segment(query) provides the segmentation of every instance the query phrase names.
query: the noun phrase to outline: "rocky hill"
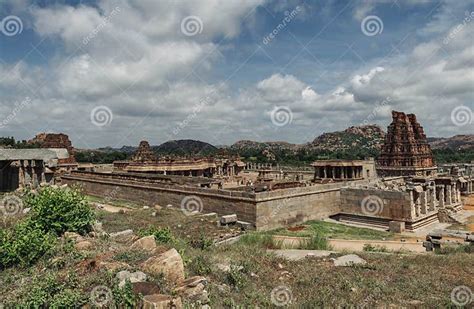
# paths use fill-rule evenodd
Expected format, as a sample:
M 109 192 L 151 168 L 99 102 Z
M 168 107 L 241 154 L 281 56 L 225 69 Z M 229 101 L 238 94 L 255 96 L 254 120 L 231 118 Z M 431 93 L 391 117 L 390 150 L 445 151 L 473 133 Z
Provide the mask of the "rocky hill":
M 362 148 L 367 149 L 380 150 L 383 144 L 385 137 L 385 133 L 378 125 L 365 125 L 367 126 L 351 127 L 343 131 L 322 134 L 313 140 L 313 142 L 307 144 L 306 147 L 313 150 L 321 150 L 334 152 L 335 151 L 346 151 L 355 148 Z
M 448 149 L 457 150 L 474 149 L 474 135 L 458 135 L 448 138 L 429 138 L 428 140 L 433 150 L 434 149 Z
M 218 148 L 208 143 L 200 141 L 187 139 L 188 140 L 176 140 L 168 141 L 158 146 L 151 147 L 154 152 L 158 155 L 178 155 L 182 156 L 189 155 L 196 155 L 200 156 L 211 155 L 215 154 L 219 152 Z

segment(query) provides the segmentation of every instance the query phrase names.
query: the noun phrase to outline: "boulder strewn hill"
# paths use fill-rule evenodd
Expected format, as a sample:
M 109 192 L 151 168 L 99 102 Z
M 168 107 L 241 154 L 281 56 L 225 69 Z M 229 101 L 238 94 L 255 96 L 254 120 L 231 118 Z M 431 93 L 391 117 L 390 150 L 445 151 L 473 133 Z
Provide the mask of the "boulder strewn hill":
M 433 149 L 450 149 L 455 150 L 474 149 L 474 135 L 458 135 L 448 138 L 427 138 L 430 144 Z

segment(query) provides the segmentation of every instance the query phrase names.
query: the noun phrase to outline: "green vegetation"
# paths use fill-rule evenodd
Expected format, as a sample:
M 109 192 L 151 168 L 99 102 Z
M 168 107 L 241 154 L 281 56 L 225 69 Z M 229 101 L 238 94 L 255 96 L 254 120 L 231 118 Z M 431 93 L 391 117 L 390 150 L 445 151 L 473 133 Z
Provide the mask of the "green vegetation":
M 95 219 L 95 215 L 85 198 L 78 190 L 65 188 L 61 189 L 50 187 L 44 187 L 37 192 L 28 194 L 25 200 L 26 205 L 31 208 L 31 220 L 37 228 L 47 232 L 54 232 L 57 236 L 61 236 L 66 231 L 79 233 L 83 235 L 89 232 Z
M 115 161 L 126 160 L 128 156 L 126 153 L 119 151 L 113 151 L 107 152 L 103 151 L 83 150 L 84 151 L 79 151 L 75 153 L 75 157 L 78 162 L 84 162 L 98 164 L 110 164 Z
M 310 237 L 309 238 L 303 245 L 304 246 L 300 249 L 313 250 L 330 250 L 332 249 L 328 242 L 327 238 L 323 237 L 319 234 L 315 234 Z
M 21 149 L 26 148 L 37 148 L 40 146 L 34 143 L 29 143 L 25 140 L 20 141 L 16 141 L 14 137 L 0 137 L 0 146 L 4 146 L 8 147 Z
M 384 246 L 377 245 L 365 244 L 363 248 L 364 251 L 369 252 L 388 252 L 388 249 Z
M 466 162 L 468 163 L 474 161 L 474 148 L 469 149 L 455 150 L 447 148 L 448 149 L 437 149 L 433 150 L 433 154 L 437 163 L 451 163 Z
M 84 234 L 91 230 L 91 226 L 95 219 L 94 213 L 87 203 L 82 195 L 76 190 L 46 187 L 41 189 L 37 193 L 30 192 L 25 199 L 25 206 L 32 208 L 29 214 L 14 225 L 6 229 L 0 231 L 0 269 L 4 269 L 15 265 L 26 266 L 32 265 L 43 256 L 47 254 L 55 247 L 57 242 L 56 237 L 61 236 L 64 232 L 69 231 Z
M 156 242 L 165 244 L 167 243 L 171 243 L 175 240 L 170 229 L 168 228 L 160 228 L 152 226 L 148 226 L 148 227 L 140 229 L 138 232 L 138 236 L 142 237 L 147 236 L 154 235 L 155 239 Z
M 377 240 L 389 239 L 393 237 L 393 233 L 382 231 L 373 230 L 371 229 L 348 226 L 336 223 L 321 221 L 308 221 L 301 230 L 293 231 L 286 229 L 280 229 L 270 232 L 274 235 L 296 236 L 305 237 L 310 237 L 318 235 L 318 237 L 345 239 Z

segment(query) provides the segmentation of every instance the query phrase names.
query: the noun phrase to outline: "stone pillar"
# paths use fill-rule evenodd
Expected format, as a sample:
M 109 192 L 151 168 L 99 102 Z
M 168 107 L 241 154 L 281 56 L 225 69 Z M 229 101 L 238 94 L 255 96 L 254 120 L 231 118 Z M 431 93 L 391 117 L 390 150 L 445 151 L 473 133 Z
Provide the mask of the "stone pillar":
M 25 187 L 25 178 L 24 163 L 21 159 L 19 162 L 19 188 L 21 189 Z
M 440 187 L 439 196 L 439 208 L 444 208 L 446 204 L 445 199 L 445 188 L 442 184 L 441 186 L 438 187 Z
M 446 201 L 445 205 L 448 206 L 452 204 L 452 189 L 450 184 L 448 185 L 446 185 Z
M 455 204 L 458 202 L 457 199 L 457 187 L 455 183 L 454 186 L 453 184 L 451 189 L 452 199 L 452 203 Z
M 39 184 L 38 179 L 38 171 L 36 163 L 36 161 L 32 160 L 31 162 L 32 180 L 32 186 L 33 188 L 37 188 Z
M 420 193 L 420 210 L 421 214 L 427 214 L 428 210 L 428 205 L 427 194 L 428 192 L 426 191 L 424 191 Z
M 416 206 L 414 200 L 414 194 L 413 190 L 409 190 L 410 203 L 410 207 L 411 217 L 414 218 L 417 216 L 416 213 Z
M 430 211 L 435 211 L 437 205 L 436 200 L 436 187 L 434 186 L 429 188 L 430 195 L 429 210 Z
M 327 172 L 326 167 L 323 167 L 323 178 L 327 178 Z

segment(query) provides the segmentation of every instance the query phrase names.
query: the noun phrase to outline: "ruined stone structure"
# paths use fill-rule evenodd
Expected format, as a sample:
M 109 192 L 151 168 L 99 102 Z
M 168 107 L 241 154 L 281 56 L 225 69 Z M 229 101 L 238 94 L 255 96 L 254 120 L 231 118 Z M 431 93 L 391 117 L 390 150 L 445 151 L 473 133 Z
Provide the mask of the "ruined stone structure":
M 148 173 L 168 175 L 193 176 L 198 177 L 208 177 L 237 176 L 243 169 L 246 165 L 240 159 L 236 158 L 219 159 L 215 158 L 165 158 L 157 159 L 151 150 L 147 141 L 141 141 L 138 149 L 129 161 L 114 161 L 114 171 L 138 173 Z
M 157 159 L 150 147 L 148 141 L 141 141 L 137 150 L 133 156 L 132 155 L 131 161 L 136 162 L 149 162 L 149 163 L 157 161 Z
M 66 160 L 70 157 L 67 149 L 0 149 L 0 191 L 10 191 L 27 187 L 35 188 L 42 183 L 54 183 L 54 176 L 60 160 Z
M 370 179 L 376 178 L 375 162 L 372 158 L 371 160 L 322 160 L 316 161 L 311 164 L 315 168 L 314 181 L 322 181 L 326 180 L 339 181 L 353 180 Z
M 402 112 L 392 111 L 393 122 L 389 125 L 384 145 L 382 148 L 381 154 L 377 162 L 378 163 L 377 170 L 378 174 L 383 177 L 392 176 L 427 176 L 434 175 L 437 169 L 434 162 L 431 149 L 427 141 L 423 128 L 418 122 L 414 114 L 406 114 Z
M 78 165 L 74 155 L 75 151 L 69 138 L 68 135 L 61 133 L 38 133 L 32 140 L 28 141 L 28 143 L 37 145 L 41 148 L 50 149 L 66 149 L 69 154 L 67 158 L 63 158 L 58 160 L 56 171 L 57 175 L 77 169 Z

